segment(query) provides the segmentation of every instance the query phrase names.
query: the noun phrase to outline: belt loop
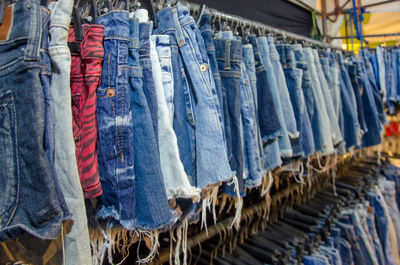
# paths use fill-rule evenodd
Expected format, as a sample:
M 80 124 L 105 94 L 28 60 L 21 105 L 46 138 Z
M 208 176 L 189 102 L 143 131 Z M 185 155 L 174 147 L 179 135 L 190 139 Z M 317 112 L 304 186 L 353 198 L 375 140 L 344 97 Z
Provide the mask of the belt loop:
M 42 35 L 41 20 L 41 6 L 37 0 L 28 0 L 24 2 L 26 6 L 24 7 L 30 9 L 30 30 L 29 37 L 25 52 L 24 59 L 27 61 L 40 61 L 40 44 Z
M 178 46 L 181 47 L 186 44 L 185 39 L 183 34 L 183 30 L 179 22 L 178 14 L 178 10 L 176 7 L 172 9 L 172 13 L 175 26 L 175 33 L 177 41 Z
M 229 40 L 225 40 L 225 64 L 224 69 L 230 69 L 230 64 L 231 66 L 230 59 L 230 51 L 231 41 Z

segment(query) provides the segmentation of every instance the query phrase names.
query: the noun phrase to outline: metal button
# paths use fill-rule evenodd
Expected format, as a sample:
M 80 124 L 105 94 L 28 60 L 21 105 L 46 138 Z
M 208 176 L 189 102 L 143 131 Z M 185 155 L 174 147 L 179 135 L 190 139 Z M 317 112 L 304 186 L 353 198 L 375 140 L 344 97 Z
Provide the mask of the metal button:
M 111 88 L 109 88 L 107 92 L 107 96 L 110 97 L 116 96 L 115 95 L 115 89 Z
M 209 68 L 208 64 L 204 64 L 200 66 L 201 71 L 203 71 L 203 72 L 208 70 Z

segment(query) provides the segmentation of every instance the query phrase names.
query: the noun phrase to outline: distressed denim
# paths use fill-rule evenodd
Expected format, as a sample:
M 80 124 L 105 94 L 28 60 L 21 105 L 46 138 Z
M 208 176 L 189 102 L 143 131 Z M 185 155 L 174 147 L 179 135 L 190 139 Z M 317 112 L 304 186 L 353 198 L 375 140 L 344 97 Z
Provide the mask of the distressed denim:
M 312 125 L 313 129 L 314 139 L 316 150 L 320 151 L 324 155 L 334 152 L 330 126 L 329 119 L 325 106 L 317 71 L 315 66 L 314 57 L 313 53 L 311 48 L 305 48 L 303 49 L 305 60 L 308 64 L 311 80 L 311 91 L 308 90 L 304 91 L 305 95 L 304 94 L 305 98 L 312 97 L 314 101 L 309 108 L 309 115 L 313 118 L 310 118 Z
M 224 111 L 227 112 L 227 107 L 224 103 L 223 99 L 221 78 L 219 73 L 218 64 L 216 58 L 216 52 L 214 43 L 213 30 L 212 32 L 211 22 L 212 16 L 209 14 L 203 14 L 200 21 L 199 26 L 200 31 L 202 36 L 207 53 L 209 59 L 210 67 L 213 77 L 215 85 L 215 90 L 216 94 L 213 94 L 215 102 L 216 102 L 216 106 L 220 106 L 217 109 L 223 133 L 225 131 L 224 116 Z M 226 141 L 225 134 L 223 134 L 225 143 Z
M 292 107 L 289 94 L 282 67 L 280 63 L 280 59 L 273 40 L 273 37 L 269 37 L 267 38 L 269 49 L 269 54 L 274 73 L 276 77 L 279 93 L 282 109 L 285 110 L 283 114 L 287 129 L 290 139 L 294 139 L 298 138 L 299 134 L 298 129 L 297 131 L 296 125 L 293 108 Z
M 346 143 L 346 150 L 354 146 L 360 146 L 360 125 L 358 120 L 358 116 L 356 107 L 357 105 L 354 93 L 349 75 L 345 65 L 342 53 L 336 53 L 337 58 L 340 69 L 340 85 L 342 108 L 342 114 L 339 118 L 339 123 L 342 118 L 343 126 L 342 134 Z
M 378 259 L 379 264 L 385 265 L 385 258 L 381 242 L 377 231 L 374 213 L 373 212 L 368 214 L 366 217 L 366 221 L 369 233 L 370 233 L 372 240 L 373 245 L 375 249 L 377 259 Z
M 241 113 L 242 131 L 244 159 L 244 175 L 243 177 L 246 187 L 253 188 L 261 185 L 263 169 L 261 167 L 257 141 L 258 138 L 256 113 L 251 86 L 243 61 L 240 66 L 241 68 L 240 99 Z
M 83 193 L 79 177 L 75 152 L 75 145 L 72 130 L 71 92 L 70 87 L 71 56 L 67 44 L 68 32 L 73 4 L 73 0 L 61 0 L 49 5 L 52 12 L 49 31 L 50 36 L 49 53 L 52 65 L 51 86 L 50 85 L 54 110 L 54 134 L 55 138 L 54 161 L 55 169 L 68 207 L 73 214 L 72 218 L 74 223 L 69 233 L 65 235 L 64 241 L 65 247 L 64 257 L 67 265 L 82 264 L 89 265 L 92 261 L 86 211 Z
M 192 141 L 185 141 L 185 135 L 183 144 L 195 143 L 195 157 L 193 153 L 196 171 L 192 170 L 191 173 L 196 174 L 195 179 L 190 183 L 201 189 L 220 182 L 229 180 L 234 176 L 229 164 L 222 130 L 217 109 L 221 107 L 215 104 L 214 95 L 216 95 L 214 80 L 211 72 L 209 68 L 209 61 L 203 40 L 193 18 L 191 17 L 187 8 L 178 3 L 175 7 L 164 9 L 157 14 L 159 25 L 155 32 L 158 34 L 166 34 L 170 36 L 171 45 L 175 45 L 175 52 L 173 47 L 172 49 L 173 53 L 177 53 L 176 46 L 178 46 L 180 56 L 178 60 L 183 61 L 182 65 L 174 60 L 174 54 L 172 59 L 177 71 L 176 73 L 174 68 L 174 76 L 178 75 L 181 79 L 180 83 L 175 83 L 175 104 L 182 104 L 185 108 L 186 112 L 181 109 L 175 108 L 175 113 L 182 111 L 180 115 L 186 113 L 186 116 L 180 117 L 182 123 L 182 118 L 189 118 L 191 125 L 194 132 Z M 182 85 L 182 81 L 187 83 L 179 90 L 184 94 L 177 98 L 177 86 Z M 180 137 L 177 131 L 178 128 L 174 128 L 177 134 L 182 160 L 187 153 L 182 151 L 179 142 Z M 185 161 L 183 162 L 187 175 L 191 175 L 186 169 Z M 235 109 L 241 106 L 230 106 Z M 187 79 L 183 81 L 183 77 L 187 75 Z M 229 126 L 225 123 L 225 130 Z M 241 171 L 236 174 L 240 177 Z M 240 137 L 236 139 L 240 141 Z M 180 127 L 183 127 L 181 122 Z
M 376 54 L 378 66 L 378 76 L 380 93 L 383 97 L 385 100 L 386 96 L 386 84 L 385 65 L 384 57 L 383 48 L 379 46 L 377 47 L 376 48 Z
M 329 265 L 330 263 L 328 259 L 322 255 L 321 254 L 317 255 L 315 254 L 311 254 L 313 255 L 307 255 L 303 256 L 303 261 L 304 265 Z
M 172 82 L 173 78 L 172 74 L 171 57 L 170 58 L 171 51 L 169 45 L 169 37 L 166 35 L 152 35 L 150 41 L 150 54 L 153 77 L 158 106 L 158 136 L 160 155 L 161 168 L 163 175 L 165 187 L 168 199 L 179 198 L 191 198 L 195 201 L 200 199 L 200 191 L 190 185 L 189 181 L 180 158 L 179 153 L 176 135 L 173 129 L 172 119 L 169 118 L 170 114 L 167 105 L 164 93 L 164 83 L 169 89 L 173 89 Z M 162 56 L 158 56 L 156 45 Z
M 20 0 L 9 6 L 4 10 L 3 25 L 11 25 L 2 29 L 9 33 L 0 37 L 0 51 L 2 58 L 0 65 L 0 123 L 2 154 L 0 158 L 0 186 L 3 187 L 0 192 L 0 241 L 18 237 L 24 232 L 43 239 L 56 239 L 60 234 L 63 220 L 70 217 L 64 211 L 58 190 L 54 172 L 50 165 L 44 149 L 45 109 L 43 90 L 40 78 L 40 73 L 42 65 L 41 58 L 42 39 L 49 37 L 42 34 L 44 27 L 48 27 L 50 12 L 41 8 L 39 0 Z
M 264 158 L 263 145 L 262 141 L 260 128 L 259 123 L 258 111 L 257 80 L 254 54 L 251 44 L 247 44 L 242 46 L 242 59 L 245 65 L 245 69 L 248 77 L 253 97 L 253 101 L 256 115 L 255 120 L 256 118 L 255 126 L 256 124 L 256 131 L 257 133 L 256 142 L 258 150 L 256 150 L 256 159 L 259 159 L 259 161 L 256 161 L 258 166 L 262 169 L 264 168 L 264 161 L 263 163 Z
M 136 207 L 137 225 L 139 229 L 150 230 L 160 229 L 161 230 L 167 229 L 173 225 L 176 219 L 172 214 L 172 210 L 169 208 L 167 195 L 164 182 L 160 159 L 160 154 L 158 148 L 158 128 L 158 118 L 155 122 L 153 114 L 159 107 L 151 104 L 157 104 L 156 91 L 155 92 L 150 53 L 150 33 L 153 27 L 152 22 L 140 22 L 141 21 L 146 21 L 146 15 L 143 16 L 143 10 L 138 10 L 130 16 L 139 19 L 139 30 L 137 39 L 139 46 L 138 48 L 139 60 L 137 60 L 137 53 L 128 64 L 131 71 L 129 78 L 130 84 L 130 105 L 132 114 L 134 158 L 135 172 L 136 196 Z
M 129 90 L 129 79 L 132 69 L 128 69 L 132 45 L 138 38 L 138 23 L 128 19 L 128 12 L 122 11 L 112 11 L 99 17 L 98 22 L 105 27 L 104 34 L 104 57 L 101 83 L 97 91 L 97 116 L 99 136 L 98 156 L 100 177 L 103 189 L 102 204 L 97 216 L 102 219 L 111 218 L 119 222 L 127 229 L 132 230 L 136 228 L 136 197 L 134 155 L 134 145 L 131 141 L 139 136 L 133 134 Z
M 228 107 L 228 112 L 224 114 L 227 126 L 225 126 L 228 151 L 228 156 L 230 160 L 231 169 L 235 171 L 239 182 L 240 192 L 242 194 L 244 193 L 243 186 L 244 185 L 243 178 L 243 147 L 242 143 L 241 114 L 241 80 L 242 76 L 241 67 L 241 41 L 225 39 L 215 39 L 216 55 L 223 88 L 222 94 L 226 100 Z M 226 187 L 225 192 L 231 195 L 235 195 L 231 185 Z
M 104 55 L 103 40 L 104 26 L 100 25 L 91 25 L 85 24 L 82 26 L 83 38 L 82 42 L 78 42 L 75 37 L 75 31 L 73 26 L 70 27 L 69 32 L 68 41 L 71 46 L 71 77 L 70 79 L 71 87 L 73 122 L 73 131 L 76 149 L 76 156 L 78 165 L 78 169 L 85 198 L 94 198 L 100 196 L 102 192 L 99 173 L 97 153 L 98 141 L 98 127 L 96 117 L 97 110 L 96 105 L 97 99 L 96 92 L 101 80 L 102 64 Z
M 326 105 L 326 110 L 329 120 L 330 127 L 332 136 L 332 141 L 334 146 L 336 146 L 343 140 L 338 123 L 338 119 L 334 110 L 331 94 L 329 90 L 328 83 L 326 79 L 320 62 L 320 58 L 317 51 L 314 48 L 313 52 L 314 62 L 317 72 L 320 84 L 321 91 L 323 100 L 322 104 Z
M 282 164 L 281 153 L 279 148 L 278 137 L 283 137 L 283 127 L 286 124 L 280 122 L 278 113 L 279 109 L 276 101 L 280 102 L 277 93 L 272 92 L 277 90 L 277 84 L 272 71 L 271 64 L 265 64 L 262 62 L 263 58 L 262 53 L 256 41 L 255 36 L 251 36 L 249 40 L 252 44 L 253 55 L 255 60 L 256 78 L 258 106 L 270 106 L 266 108 L 258 108 L 258 117 L 260 124 L 261 136 L 263 141 L 264 151 L 264 169 L 269 170 L 281 165 Z M 265 62 L 269 62 L 269 54 L 264 54 Z M 261 120 L 265 119 L 265 125 L 261 127 Z M 288 134 L 286 133 L 286 137 L 288 138 Z
M 304 157 L 308 157 L 315 152 L 315 148 L 314 137 L 312 128 L 311 119 L 308 109 L 312 110 L 313 106 L 308 105 L 313 105 L 314 101 L 312 97 L 308 98 L 305 97 L 307 91 L 309 94 L 311 87 L 311 79 L 309 71 L 308 65 L 305 60 L 302 50 L 302 46 L 300 44 L 292 45 L 296 63 L 296 67 L 302 71 L 301 89 L 301 93 L 300 97 L 304 100 L 304 106 L 302 118 L 303 121 L 302 126 L 303 126 L 301 134 L 301 141 L 302 149 L 304 153 Z

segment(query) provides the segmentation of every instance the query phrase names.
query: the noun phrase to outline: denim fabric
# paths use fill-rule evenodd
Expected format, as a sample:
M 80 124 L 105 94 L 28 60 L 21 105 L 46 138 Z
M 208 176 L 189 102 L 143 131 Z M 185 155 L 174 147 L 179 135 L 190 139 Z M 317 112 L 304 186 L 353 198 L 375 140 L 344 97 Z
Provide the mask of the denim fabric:
M 377 111 L 378 111 L 379 117 L 381 124 L 385 124 L 388 122 L 386 117 L 386 113 L 385 112 L 381 94 L 376 80 L 374 74 L 373 68 L 371 63 L 369 59 L 370 57 L 369 51 L 365 50 L 364 51 L 363 61 L 364 71 L 365 71 L 369 81 L 374 97 Z
M 257 83 L 257 78 L 256 73 L 254 53 L 251 44 L 247 44 L 242 46 L 242 59 L 245 65 L 247 75 L 249 80 L 252 93 L 253 97 L 253 101 L 256 114 L 256 133 L 257 131 L 256 143 L 258 148 L 258 152 L 256 149 L 256 158 L 260 158 L 260 161 L 257 161 L 257 165 L 259 165 L 263 170 L 264 166 L 263 162 L 264 158 L 263 145 L 262 141 L 260 128 L 259 124 L 258 109 Z
M 264 169 L 269 170 L 281 165 L 282 163 L 281 157 L 282 153 L 279 149 L 278 136 L 289 138 L 287 133 L 283 135 L 283 128 L 286 126 L 284 122 L 280 122 L 278 111 L 281 111 L 278 104 L 280 101 L 277 91 L 277 85 L 272 70 L 272 66 L 269 62 L 269 54 L 262 53 L 266 49 L 259 50 L 259 47 L 254 36 L 250 36 L 249 42 L 252 42 L 252 47 L 255 63 L 258 106 L 270 106 L 266 108 L 258 107 L 258 118 L 260 122 L 261 137 L 262 137 L 264 149 Z M 261 127 L 261 120 L 265 118 L 265 125 Z M 264 134 L 268 127 L 269 133 Z M 265 43 L 264 47 L 267 47 L 267 43 Z
M 394 181 L 396 184 L 396 200 L 399 211 L 400 209 L 400 169 L 397 167 L 393 165 L 387 165 L 386 167 L 385 165 L 384 171 L 385 177 L 389 180 Z
M 148 21 L 148 11 L 145 9 L 138 9 L 133 13 L 133 17 L 137 18 L 139 21 L 139 35 L 140 49 L 139 47 L 140 64 L 142 68 L 143 78 L 144 82 L 142 83 L 142 87 L 146 97 L 148 107 L 150 111 L 157 147 L 157 149 L 159 148 L 158 141 L 158 106 L 155 86 L 152 71 L 150 57 L 150 35 L 153 29 L 153 25 L 151 21 Z
M 138 39 L 138 25 L 137 21 L 128 20 L 128 13 L 123 11 L 112 11 L 99 17 L 98 23 L 105 26 L 104 37 L 104 57 L 101 84 L 97 90 L 97 114 L 99 137 L 98 157 L 100 177 L 103 189 L 102 206 L 98 214 L 101 219 L 112 218 L 118 221 L 127 229 L 132 230 L 136 228 L 136 192 L 134 160 L 134 144 L 131 140 L 139 137 L 133 134 L 129 90 L 129 78 L 131 74 L 128 70 L 132 43 Z
M 296 139 L 292 139 L 291 142 L 293 153 L 292 155 L 293 159 L 305 156 L 302 148 L 303 134 L 303 116 L 305 107 L 304 98 L 302 91 L 302 70 L 295 67 L 296 65 L 295 57 L 293 49 L 290 45 L 277 45 L 276 48 L 280 56 L 281 63 L 283 68 L 291 102 L 295 116 L 297 129 L 299 132 L 299 137 Z
M 349 224 L 338 221 L 335 221 L 335 225 L 341 230 L 341 234 L 344 239 L 350 243 L 351 247 L 354 264 L 367 264 L 366 262 L 366 258 L 363 253 L 361 248 L 360 241 L 358 236 L 355 232 L 355 230 L 352 224 Z M 349 256 L 351 255 L 347 255 L 345 256 Z
M 386 84 L 385 65 L 385 59 L 384 57 L 383 48 L 379 46 L 376 49 L 376 53 L 378 68 L 378 76 L 380 93 L 383 97 L 385 100 L 386 96 Z
M 341 96 L 339 81 L 339 77 L 340 73 L 339 66 L 336 60 L 335 54 L 331 52 L 323 52 L 324 57 L 328 59 L 330 61 L 326 63 L 326 67 L 330 66 L 329 67 L 329 71 L 328 69 L 324 72 L 326 76 L 327 80 L 330 80 L 331 95 L 336 117 L 339 117 L 340 112 L 341 108 Z
M 379 90 L 380 92 L 379 77 L 378 62 L 377 60 L 376 51 L 375 49 L 375 53 L 370 53 L 369 58 L 368 58 L 372 66 L 375 80 Z
M 340 69 L 340 85 L 342 108 L 342 113 L 339 118 L 339 123 L 341 123 L 340 119 L 342 119 L 343 125 L 342 134 L 346 143 L 346 149 L 355 146 L 359 146 L 360 142 L 360 125 L 358 120 L 358 116 L 356 106 L 357 106 L 355 97 L 350 78 L 344 63 L 343 55 L 340 53 L 336 53 L 337 58 Z
M 288 91 L 282 67 L 280 63 L 280 58 L 275 46 L 273 37 L 267 37 L 268 42 L 270 59 L 277 82 L 279 93 L 282 109 L 285 110 L 283 114 L 287 129 L 290 139 L 295 139 L 300 135 L 296 127 L 296 124 L 293 109 L 290 101 L 290 97 Z
M 382 192 L 385 198 L 385 201 L 387 205 L 393 224 L 396 232 L 397 240 L 398 245 L 400 241 L 400 212 L 396 204 L 396 197 L 395 199 L 396 193 L 395 182 L 387 180 L 382 180 L 379 185 Z
M 157 103 L 157 99 L 152 97 L 155 96 L 154 80 L 153 80 L 150 55 L 150 31 L 152 27 L 152 22 L 139 22 L 138 31 L 136 26 L 134 31 L 135 35 L 132 39 L 133 48 L 139 49 L 137 54 L 135 50 L 131 50 L 129 59 L 130 103 L 132 113 L 133 137 L 134 156 L 135 182 L 136 187 L 141 187 L 136 190 L 136 207 L 137 225 L 139 229 L 149 230 L 160 229 L 166 229 L 174 223 L 175 219 L 170 210 L 168 204 L 167 196 L 164 184 L 159 153 L 157 147 L 157 134 L 153 133 L 155 128 L 150 104 Z M 130 17 L 140 17 L 140 11 L 138 10 Z M 146 95 L 145 88 L 150 90 L 148 96 L 151 95 L 152 102 Z M 130 20 L 134 23 L 138 20 Z M 148 82 L 147 86 L 143 85 Z
M 386 86 L 386 90 L 387 88 L 386 95 L 386 99 L 388 106 L 388 113 L 391 115 L 395 114 L 395 105 L 394 105 L 396 101 L 396 92 L 394 88 L 396 85 L 395 75 L 393 71 L 393 62 L 392 64 L 393 59 L 392 52 L 385 49 L 384 52 L 385 56 L 385 60 Z
M 223 133 L 218 114 L 218 108 L 221 108 L 216 103 L 213 95 L 216 95 L 214 80 L 210 71 L 208 58 L 203 40 L 193 18 L 191 17 L 187 8 L 178 3 L 176 7 L 164 9 L 158 13 L 159 26 L 156 31 L 159 34 L 165 34 L 170 35 L 171 45 L 178 46 L 181 59 L 184 63 L 184 67 L 179 67 L 179 62 L 174 62 L 174 54 L 172 59 L 179 71 L 173 73 L 181 77 L 187 73 L 188 78 L 182 92 L 186 99 L 175 96 L 175 103 L 180 100 L 179 104 L 185 103 L 186 112 L 181 112 L 180 115 L 186 113 L 186 117 L 190 118 L 190 112 L 194 113 L 191 123 L 195 129 L 195 149 L 196 181 L 191 184 L 201 189 L 210 185 L 216 184 L 221 181 L 226 181 L 232 178 L 233 174 L 229 166 L 228 157 L 224 143 Z M 181 158 L 184 159 L 186 152 L 182 154 L 181 143 L 180 146 Z M 175 95 L 177 91 L 176 87 L 182 84 L 182 79 L 180 83 L 175 83 Z M 184 162 L 186 173 L 190 175 Z M 240 105 L 231 108 L 240 109 Z M 175 127 L 178 139 L 181 139 Z M 175 108 L 175 113 L 182 110 Z M 229 126 L 225 123 L 225 130 Z M 240 178 L 240 169 L 237 174 Z M 236 139 L 240 142 L 240 136 Z
M 375 220 L 374 213 L 368 213 L 367 218 L 366 216 L 366 221 L 369 233 L 371 236 L 373 245 L 375 249 L 377 259 L 378 259 L 379 264 L 385 264 L 385 258 L 381 242 L 379 238 L 378 232 L 377 232 Z
M 320 252 L 326 256 L 330 256 L 330 257 L 332 261 L 332 265 L 342 265 L 342 261 L 339 250 L 336 249 L 332 247 L 322 246 L 320 246 Z
M 317 71 L 315 65 L 313 52 L 312 52 L 311 48 L 303 48 L 304 58 L 308 65 L 311 79 L 311 88 L 304 91 L 304 98 L 312 98 L 313 102 L 310 105 L 306 104 L 308 108 L 313 130 L 315 146 L 317 151 L 321 151 L 323 155 L 334 152 L 329 119 L 325 106 Z
M 368 134 L 368 128 L 366 124 L 365 116 L 364 112 L 369 110 L 364 110 L 363 103 L 361 99 L 361 94 L 364 94 L 365 84 L 368 80 L 363 79 L 364 75 L 363 76 L 364 73 L 361 68 L 361 64 L 360 60 L 356 60 L 358 61 L 353 61 L 348 67 L 349 71 L 349 75 L 351 79 L 353 89 L 357 104 L 357 108 L 358 118 L 360 125 L 361 132 L 364 137 L 367 132 Z
M 302 52 L 302 48 L 300 44 L 292 45 L 296 63 L 296 67 L 302 71 L 301 89 L 301 93 L 300 97 L 301 97 L 304 103 L 302 119 L 301 143 L 304 154 L 304 157 L 308 157 L 315 152 L 314 135 L 313 136 L 312 125 L 310 119 L 311 118 L 308 111 L 308 108 L 312 109 L 312 106 L 308 106 L 308 104 L 313 104 L 313 98 L 305 98 L 305 91 L 310 91 L 311 87 L 311 79 L 308 66 L 304 59 L 303 53 Z
M 213 95 L 215 99 L 216 106 L 221 106 L 217 109 L 223 133 L 225 131 L 224 118 L 224 111 L 226 111 L 227 106 L 224 107 L 223 102 L 224 104 L 222 93 L 222 89 L 221 78 L 219 73 L 218 64 L 216 58 L 216 52 L 214 43 L 213 32 L 211 26 L 211 22 L 212 16 L 209 14 L 203 14 L 200 21 L 199 27 L 205 46 L 207 53 L 209 59 L 210 67 L 213 77 L 215 85 L 215 89 L 216 95 Z M 226 141 L 224 133 L 224 141 Z
M 399 102 L 399 94 L 398 87 L 399 83 L 397 69 L 397 59 L 398 61 L 397 54 L 397 50 L 394 49 L 390 51 L 391 55 L 391 93 L 394 103 L 398 104 Z
M 70 23 L 70 14 L 73 6 L 73 2 L 69 0 L 61 0 L 49 5 L 52 12 L 49 31 L 51 42 L 50 40 L 49 53 L 53 70 L 51 77 L 51 91 L 54 110 L 54 134 L 55 138 L 54 161 L 55 169 L 68 207 L 73 214 L 73 225 L 70 232 L 66 234 L 64 239 L 65 249 L 64 256 L 67 265 L 82 264 L 92 264 L 89 234 L 87 223 L 87 218 L 82 189 L 80 182 L 75 153 L 75 145 L 72 130 L 72 119 L 70 81 L 71 61 L 71 57 L 70 52 L 67 46 L 68 30 Z
M 367 193 L 368 198 L 374 208 L 375 212 L 375 216 L 378 233 L 381 241 L 385 257 L 385 264 L 396 264 L 399 260 L 398 250 L 393 248 L 393 238 L 395 238 L 397 244 L 397 239 L 395 235 L 390 235 L 390 227 L 394 228 L 393 223 L 390 217 L 390 214 L 383 196 L 377 187 L 375 189 Z
M 343 238 L 340 238 L 339 247 L 342 263 L 344 265 L 355 265 L 353 258 L 352 250 L 351 246 L 349 242 Z
M 165 35 L 152 35 L 150 41 L 150 54 L 152 70 L 158 106 L 158 134 L 161 168 L 163 175 L 165 187 L 168 199 L 179 198 L 193 198 L 194 201 L 199 200 L 200 196 L 200 191 L 190 185 L 189 181 L 180 158 L 179 153 L 176 136 L 168 109 L 164 93 L 164 83 L 173 89 L 172 82 L 173 79 L 172 72 L 169 42 L 169 37 Z M 156 44 L 161 55 L 160 58 L 157 52 Z M 162 61 L 163 69 L 160 67 Z
M 244 176 L 245 186 L 249 188 L 253 188 L 261 185 L 262 173 L 263 169 L 261 167 L 259 152 L 259 148 L 257 144 L 258 135 L 257 130 L 257 123 L 255 105 L 253 99 L 253 95 L 249 80 L 244 63 L 242 61 L 241 66 L 240 102 L 241 109 L 242 135 L 243 140 L 244 163 Z
M 0 192 L 0 241 L 17 237 L 25 232 L 43 239 L 56 239 L 60 234 L 63 219 L 69 217 L 64 215 L 60 200 L 62 194 L 58 194 L 54 173 L 45 153 L 43 140 L 45 125 L 44 117 L 45 115 L 43 90 L 40 78 L 42 62 L 40 62 L 42 36 L 43 27 L 48 27 L 49 12 L 42 9 L 38 0 L 20 0 L 7 7 L 4 12 L 3 24 L 10 22 L 10 27 L 7 34 L 0 39 L 0 51 L 2 58 L 0 65 L 0 143 L 4 151 L 0 159 L 0 186 L 3 187 Z
M 255 35 L 249 35 L 249 41 L 252 46 L 256 72 L 256 80 L 257 90 L 256 94 L 257 100 L 256 106 L 258 106 L 258 118 L 260 125 L 261 137 L 263 142 L 275 139 L 279 136 L 284 129 L 285 125 L 283 121 L 282 109 L 277 101 L 279 98 L 277 95 L 277 87 L 276 82 L 272 84 L 272 71 L 269 75 L 267 70 L 269 70 L 271 65 L 266 66 L 266 65 L 262 57 L 262 50 L 264 49 L 259 46 L 257 41 Z
M 330 264 L 328 259 L 320 254 L 319 255 L 313 254 L 314 255 L 309 255 L 303 256 L 303 261 L 304 265 L 328 265 Z
M 326 79 L 320 62 L 320 58 L 318 54 L 317 50 L 313 50 L 314 62 L 317 71 L 320 84 L 321 91 L 323 99 L 323 103 L 326 107 L 326 111 L 329 119 L 331 132 L 332 136 L 333 146 L 337 146 L 343 139 L 338 123 L 338 119 L 334 110 L 332 97 L 330 92 L 330 88 Z
M 285 102 L 285 106 L 284 105 L 282 101 L 283 93 L 279 88 L 287 90 L 286 83 L 283 76 L 282 76 L 284 84 L 279 82 L 278 78 L 282 77 L 278 75 L 279 69 L 283 71 L 279 61 L 279 56 L 275 49 L 275 53 L 271 53 L 268 41 L 266 37 L 259 37 L 256 42 L 255 36 L 250 35 L 249 38 L 250 43 L 252 44 L 254 49 L 256 62 L 257 62 L 257 57 L 261 57 L 260 59 L 260 63 L 264 68 L 266 72 L 267 82 L 270 92 L 272 96 L 273 105 L 271 104 L 270 106 L 274 106 L 279 122 L 281 129 L 281 136 L 278 140 L 280 154 L 282 158 L 289 158 L 293 156 L 293 151 L 291 147 L 290 136 L 287 125 L 291 121 L 287 120 L 285 115 L 284 117 L 283 107 L 286 107 L 289 103 L 293 113 L 293 109 L 290 102 L 289 96 L 288 98 L 289 102 Z M 293 138 L 297 138 L 299 135 L 292 135 Z M 278 70 L 274 70 L 275 67 L 278 67 Z M 280 87 L 285 84 L 285 88 Z M 258 106 L 262 106 L 261 105 L 260 100 Z M 259 52 L 258 56 L 255 54 Z M 294 113 L 293 116 L 294 119 Z
M 219 39 L 215 39 L 216 55 L 223 88 L 222 94 L 226 100 L 228 107 L 228 112 L 224 114 L 227 126 L 225 127 L 228 150 L 228 156 L 230 160 L 231 169 L 236 172 L 239 181 L 240 193 L 244 193 L 243 186 L 243 154 L 241 120 L 241 102 L 241 41 L 235 40 Z M 233 195 L 234 193 L 231 186 L 227 186 L 226 193 Z
M 368 117 L 368 119 L 365 119 L 367 130 L 362 139 L 363 147 L 367 147 L 379 144 L 381 143 L 381 123 L 379 119 L 379 115 L 376 107 L 372 89 L 368 80 L 366 76 L 367 75 L 362 61 L 357 62 L 359 74 L 359 84 L 362 86 L 359 88 L 362 92 L 361 98 L 362 100 L 364 115 L 364 117 Z

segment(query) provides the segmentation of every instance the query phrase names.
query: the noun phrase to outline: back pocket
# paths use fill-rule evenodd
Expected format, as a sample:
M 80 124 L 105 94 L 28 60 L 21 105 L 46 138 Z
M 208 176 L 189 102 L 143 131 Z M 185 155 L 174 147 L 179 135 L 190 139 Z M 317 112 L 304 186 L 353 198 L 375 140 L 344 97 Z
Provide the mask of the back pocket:
M 10 90 L 0 95 L 0 145 L 2 149 L 0 159 L 0 228 L 3 227 L 8 226 L 12 219 L 17 206 L 18 196 L 19 179 L 18 156 L 17 133 L 17 124 L 15 102 Z

